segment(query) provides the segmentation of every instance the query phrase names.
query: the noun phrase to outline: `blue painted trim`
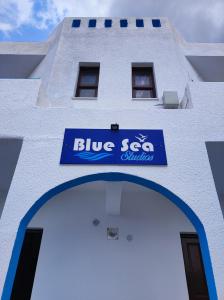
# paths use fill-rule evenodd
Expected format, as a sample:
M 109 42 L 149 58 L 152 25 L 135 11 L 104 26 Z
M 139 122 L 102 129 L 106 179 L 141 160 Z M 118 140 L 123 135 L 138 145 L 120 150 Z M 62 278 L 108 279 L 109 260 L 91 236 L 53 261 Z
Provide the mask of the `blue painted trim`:
M 136 27 L 144 27 L 144 20 L 142 19 L 136 19 Z
M 80 19 L 74 19 L 72 23 L 72 27 L 75 28 L 76 28 L 80 27 L 81 21 Z
M 157 27 L 157 28 L 161 27 L 161 23 L 160 19 L 152 19 L 152 25 L 153 27 Z
M 108 28 L 112 27 L 112 19 L 106 19 L 104 23 L 105 28 Z
M 96 26 L 96 19 L 91 19 L 90 18 L 88 27 L 91 28 L 95 28 Z
M 127 27 L 128 27 L 128 23 L 127 19 L 121 19 L 120 22 L 120 27 L 124 28 Z
M 96 181 L 112 181 L 116 182 L 125 181 L 143 186 L 153 190 L 161 194 L 167 198 L 181 210 L 193 224 L 197 232 L 199 237 L 203 260 L 204 264 L 208 287 L 210 300 L 218 300 L 213 272 L 206 235 L 203 225 L 197 216 L 193 211 L 186 203 L 173 193 L 164 187 L 152 181 L 132 175 L 121 173 L 100 173 L 82 177 L 68 181 L 57 186 L 47 192 L 35 202 L 20 222 L 8 270 L 2 295 L 2 300 L 9 300 L 11 293 L 18 262 L 26 228 L 29 223 L 38 210 L 48 201 L 53 197 L 62 192 L 70 188 L 78 186 L 85 183 Z

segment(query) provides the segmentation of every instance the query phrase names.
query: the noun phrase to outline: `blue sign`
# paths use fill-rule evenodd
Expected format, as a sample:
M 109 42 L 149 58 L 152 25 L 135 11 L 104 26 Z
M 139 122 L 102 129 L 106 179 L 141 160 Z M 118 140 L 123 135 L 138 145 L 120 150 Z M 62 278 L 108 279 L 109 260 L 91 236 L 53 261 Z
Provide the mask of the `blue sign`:
M 167 165 L 167 162 L 163 134 L 163 130 L 121 130 L 115 131 L 104 129 L 65 129 L 63 145 L 60 164 L 118 164 L 141 165 Z

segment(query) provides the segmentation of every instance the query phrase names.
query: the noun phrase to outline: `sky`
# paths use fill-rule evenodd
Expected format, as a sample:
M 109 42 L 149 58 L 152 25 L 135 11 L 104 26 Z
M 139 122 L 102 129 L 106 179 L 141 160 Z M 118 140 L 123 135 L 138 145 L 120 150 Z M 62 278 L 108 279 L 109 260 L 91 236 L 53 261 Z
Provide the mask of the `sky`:
M 65 17 L 91 17 L 95 16 L 108 17 L 142 16 L 157 17 L 168 17 L 171 22 L 187 41 L 192 42 L 224 42 L 224 0 L 0 0 L 0 41 L 40 41 L 45 40 L 61 20 Z

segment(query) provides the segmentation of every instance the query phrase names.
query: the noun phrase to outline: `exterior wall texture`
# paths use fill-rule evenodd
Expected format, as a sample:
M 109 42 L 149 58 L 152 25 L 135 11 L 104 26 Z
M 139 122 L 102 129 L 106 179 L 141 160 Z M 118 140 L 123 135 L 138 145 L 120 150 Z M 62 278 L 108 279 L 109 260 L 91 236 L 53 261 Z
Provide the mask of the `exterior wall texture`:
M 102 298 L 115 299 L 134 299 L 138 297 L 145 299 L 151 298 L 156 299 L 166 298 L 176 300 L 180 299 L 187 300 L 188 296 L 180 238 L 180 232 L 194 232 L 194 228 L 180 210 L 159 194 L 149 190 L 143 189 L 128 191 L 127 187 L 123 188 L 121 207 L 121 216 L 105 214 L 105 200 L 104 185 L 96 191 L 88 190 L 87 183 L 80 192 L 75 188 L 60 194 L 43 206 L 30 223 L 29 227 L 44 228 L 44 231 L 32 295 L 32 299 L 45 299 L 46 295 L 51 299 L 78 299 L 82 296 L 86 299 L 97 299 Z M 104 229 L 109 225 L 119 227 L 119 241 L 108 241 Z M 101 223 L 96 227 L 92 225 L 92 220 L 97 216 Z M 130 232 L 133 236 L 133 240 L 128 242 L 126 237 Z M 169 247 L 166 240 L 170 240 Z M 172 277 L 169 273 L 172 268 Z M 61 263 L 56 264 L 60 259 Z
M 27 79 L 0 79 L 0 137 L 23 137 L 22 148 L 0 221 L 0 242 L 1 246 L 0 257 L 0 293 L 2 292 L 19 224 L 24 215 L 40 197 L 52 188 L 64 182 L 90 174 L 112 172 L 120 172 L 135 175 L 155 182 L 167 188 L 179 197 L 194 211 L 204 226 L 208 242 L 218 297 L 220 300 L 224 299 L 223 279 L 224 275 L 224 222 L 212 175 L 205 144 L 206 141 L 224 141 L 224 120 L 223 116 L 224 106 L 224 82 L 202 82 L 199 76 L 186 59 L 186 55 L 224 56 L 224 45 L 200 45 L 188 44 L 180 38 L 166 19 L 161 19 L 162 28 L 150 28 L 150 19 L 145 18 L 145 28 L 135 28 L 135 18 L 129 18 L 129 28 L 119 28 L 119 19 L 115 19 L 112 28 L 107 29 L 103 27 L 104 19 L 98 18 L 97 28 L 87 28 L 87 19 L 82 19 L 81 28 L 71 28 L 72 18 L 66 18 L 48 41 L 41 43 L 13 43 L 0 43 L 0 53 L 45 55 L 46 56 Z M 98 165 L 63 166 L 59 164 L 64 132 L 64 128 L 102 128 L 109 129 L 111 123 L 118 123 L 121 129 L 163 129 L 168 162 L 167 167 L 145 166 L 116 166 Z M 153 63 L 158 99 L 140 100 L 133 100 L 131 94 L 131 63 Z M 73 99 L 77 80 L 79 63 L 92 63 L 100 63 L 99 94 L 97 99 Z M 161 98 L 164 90 L 176 90 L 181 100 L 186 96 L 186 87 L 192 104 L 192 109 L 167 110 L 163 108 Z

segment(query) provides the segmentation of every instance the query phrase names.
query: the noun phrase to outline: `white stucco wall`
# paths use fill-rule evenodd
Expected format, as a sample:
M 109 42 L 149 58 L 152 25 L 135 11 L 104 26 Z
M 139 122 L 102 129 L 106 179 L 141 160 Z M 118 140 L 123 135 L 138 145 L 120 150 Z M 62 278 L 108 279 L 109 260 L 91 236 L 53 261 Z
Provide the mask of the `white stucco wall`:
M 110 216 L 106 214 L 105 205 L 105 188 L 101 187 L 99 191 L 88 189 L 88 184 L 83 186 L 83 190 L 77 192 L 75 188 L 67 191 L 54 198 L 43 207 L 30 223 L 28 227 L 40 227 L 44 229 L 32 296 L 32 300 L 46 299 L 85 299 L 89 300 L 106 299 L 111 300 L 116 299 L 120 300 L 140 298 L 144 300 L 151 299 L 159 299 L 187 300 L 188 296 L 180 236 L 180 232 L 194 232 L 194 228 L 182 213 L 172 204 L 155 192 L 140 188 L 136 191 L 129 190 L 130 184 L 123 188 L 121 207 L 121 214 L 117 216 Z M 119 227 L 119 240 L 107 240 L 106 227 Z M 94 218 L 100 219 L 100 224 L 96 227 L 91 225 Z M 130 243 L 126 238 L 128 234 L 133 234 L 133 239 Z
M 197 74 L 193 73 L 195 81 L 191 82 L 185 57 L 188 53 L 199 52 L 200 45 L 184 45 L 175 35 L 167 20 L 162 18 L 162 28 L 158 29 L 149 27 L 134 29 L 134 19 L 130 19 L 130 28 L 122 29 L 118 28 L 118 18 L 113 27 L 107 31 L 102 28 L 102 18 L 97 29 L 87 29 L 87 20 L 82 21 L 84 26 L 77 30 L 71 27 L 72 18 L 66 18 L 62 27 L 46 45 L 37 45 L 46 55 L 49 43 L 58 43 L 57 47 L 51 44 L 49 54 L 55 57 L 46 57 L 35 71 L 35 78 L 44 73 L 44 62 L 47 75 L 43 84 L 40 79 L 14 80 L 0 80 L 1 95 L 0 93 L 0 136 L 8 137 L 24 137 L 22 149 L 0 222 L 0 241 L 1 245 L 0 258 L 0 294 L 3 287 L 19 222 L 37 199 L 51 188 L 68 180 L 91 174 L 105 172 L 122 172 L 140 176 L 158 183 L 174 192 L 192 208 L 204 225 L 208 241 L 219 299 L 223 299 L 224 291 L 223 283 L 224 269 L 224 224 L 219 202 L 216 192 L 204 141 L 224 141 L 224 120 L 223 116 L 224 106 L 224 83 L 197 82 Z M 59 166 L 64 128 L 110 128 L 110 123 L 119 123 L 121 129 L 163 129 L 168 161 L 168 167 L 108 166 Z M 192 109 L 172 110 L 158 109 L 158 100 L 132 101 L 131 96 L 131 66 L 132 62 L 153 62 L 155 66 L 155 74 L 158 94 L 160 98 L 164 89 L 174 89 L 183 97 L 185 87 L 188 83 L 193 105 Z M 99 96 L 97 100 L 72 100 L 79 62 L 100 62 L 101 68 L 100 75 Z M 18 48 L 32 54 L 35 46 L 28 43 Z M 210 55 L 220 55 L 224 45 L 220 45 L 220 51 L 208 49 Z M 3 44 L 4 53 L 11 50 L 10 45 Z M 206 47 L 202 45 L 201 50 L 205 55 Z M 147 19 L 148 25 L 151 19 Z
M 99 18 L 97 24 L 97 28 L 88 28 L 88 19 L 83 18 L 80 28 L 71 28 L 72 18 L 67 18 L 64 23 L 62 33 L 59 39 L 58 46 L 52 71 L 48 79 L 48 84 L 44 98 L 38 100 L 42 103 L 46 101 L 50 102 L 52 107 L 73 107 L 77 109 L 83 108 L 112 109 L 118 107 L 127 109 L 127 107 L 135 109 L 138 104 L 133 101 L 135 103 L 130 104 L 131 94 L 130 83 L 131 85 L 131 69 L 132 63 L 153 63 L 154 65 L 157 90 L 157 94 L 160 99 L 164 90 L 177 90 L 181 97 L 184 93 L 187 77 L 186 71 L 182 67 L 181 63 L 175 63 L 180 60 L 173 35 L 165 19 L 162 19 L 162 28 L 154 28 L 152 27 L 150 18 L 145 18 L 145 28 L 136 28 L 135 23 L 135 18 L 128 18 L 128 28 L 120 28 L 119 24 L 120 18 L 113 19 L 113 27 L 109 29 L 103 27 L 104 18 Z M 91 100 L 81 101 L 77 99 L 71 101 L 73 96 L 79 67 L 79 62 L 100 62 L 100 81 L 98 95 L 98 101 Z M 151 107 L 158 103 L 151 102 Z M 166 72 L 163 71 L 165 66 Z M 122 97 L 123 101 L 119 101 Z

